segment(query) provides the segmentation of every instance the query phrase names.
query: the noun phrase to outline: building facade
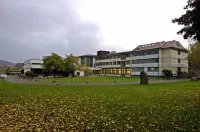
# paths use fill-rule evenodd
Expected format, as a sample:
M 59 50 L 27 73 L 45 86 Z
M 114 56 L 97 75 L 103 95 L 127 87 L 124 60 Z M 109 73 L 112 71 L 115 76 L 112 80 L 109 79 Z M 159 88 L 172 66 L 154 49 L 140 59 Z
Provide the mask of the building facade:
M 24 73 L 28 72 L 26 71 L 31 71 L 35 73 L 40 74 L 42 73 L 43 67 L 42 69 L 43 60 L 39 59 L 30 59 L 24 62 L 23 70 L 24 68 Z
M 95 61 L 96 55 L 82 55 L 84 56 L 79 56 L 79 60 L 78 58 L 79 64 L 81 64 L 87 67 L 97 67 L 95 65 Z
M 140 45 L 133 50 L 131 51 L 123 52 L 119 53 L 113 52 L 105 52 L 106 54 L 97 55 L 96 60 L 96 67 L 101 68 L 100 74 L 108 74 L 123 75 L 127 75 L 136 76 L 140 75 L 140 72 L 143 71 L 147 72 L 149 76 L 163 76 L 162 71 L 163 69 L 167 69 L 172 70 L 172 71 L 175 77 L 177 72 L 177 71 L 188 72 L 188 62 L 186 58 L 187 58 L 188 52 L 178 41 L 170 41 L 166 42 L 162 41 L 164 42 L 151 43 L 153 44 Z

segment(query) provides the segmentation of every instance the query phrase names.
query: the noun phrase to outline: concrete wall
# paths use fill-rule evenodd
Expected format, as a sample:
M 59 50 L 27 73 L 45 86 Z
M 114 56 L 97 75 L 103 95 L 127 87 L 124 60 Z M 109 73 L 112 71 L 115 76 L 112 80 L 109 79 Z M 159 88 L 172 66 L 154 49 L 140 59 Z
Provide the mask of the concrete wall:
M 161 73 L 163 69 L 168 69 L 172 70 L 173 73 L 176 73 L 177 72 L 179 67 L 181 68 L 181 72 L 182 71 L 188 72 L 188 62 L 187 57 L 188 53 L 183 51 L 180 51 L 180 56 L 178 53 L 178 49 L 172 49 L 168 48 L 170 49 L 160 49 L 159 51 L 160 55 L 159 53 L 160 70 L 161 75 L 163 73 Z M 180 58 L 180 63 L 178 63 L 178 61 Z

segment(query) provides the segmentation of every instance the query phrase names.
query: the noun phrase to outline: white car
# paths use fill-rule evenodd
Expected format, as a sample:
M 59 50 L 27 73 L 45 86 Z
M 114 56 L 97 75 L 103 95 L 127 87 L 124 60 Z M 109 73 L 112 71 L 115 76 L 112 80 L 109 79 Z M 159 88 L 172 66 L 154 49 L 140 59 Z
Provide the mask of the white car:
M 0 74 L 0 78 L 6 78 L 8 76 L 5 74 Z

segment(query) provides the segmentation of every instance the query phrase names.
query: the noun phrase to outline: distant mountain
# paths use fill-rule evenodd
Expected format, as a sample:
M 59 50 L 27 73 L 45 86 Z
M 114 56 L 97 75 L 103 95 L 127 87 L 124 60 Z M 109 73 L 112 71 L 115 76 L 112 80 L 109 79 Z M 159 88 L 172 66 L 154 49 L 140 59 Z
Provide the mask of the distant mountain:
M 15 64 L 4 60 L 0 60 L 0 66 L 15 66 Z

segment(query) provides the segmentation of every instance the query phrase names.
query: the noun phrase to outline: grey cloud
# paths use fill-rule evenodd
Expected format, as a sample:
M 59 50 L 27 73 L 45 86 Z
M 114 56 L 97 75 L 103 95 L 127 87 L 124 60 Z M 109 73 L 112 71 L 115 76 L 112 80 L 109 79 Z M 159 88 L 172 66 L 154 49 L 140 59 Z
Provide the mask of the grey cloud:
M 82 21 L 75 9 L 77 0 L 16 0 L 2 0 L 0 6 L 0 17 L 1 15 L 0 24 L 0 59 L 8 60 L 13 62 L 22 61 L 30 58 L 39 57 L 55 52 L 62 55 L 72 53 L 76 55 L 86 54 L 91 53 L 95 53 L 99 49 L 101 40 L 100 38 L 98 26 L 94 23 Z

